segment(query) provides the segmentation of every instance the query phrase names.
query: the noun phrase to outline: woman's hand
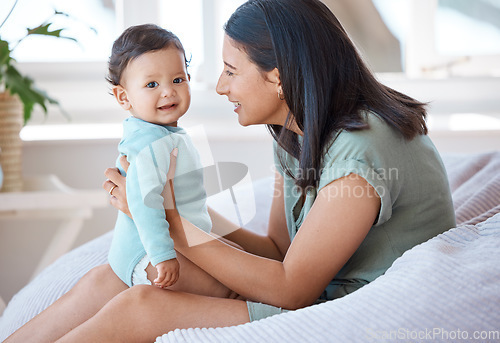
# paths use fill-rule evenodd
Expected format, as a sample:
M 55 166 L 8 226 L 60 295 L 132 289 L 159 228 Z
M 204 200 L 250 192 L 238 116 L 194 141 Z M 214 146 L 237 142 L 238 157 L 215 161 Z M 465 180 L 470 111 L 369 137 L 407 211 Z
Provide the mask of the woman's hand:
M 127 215 L 132 218 L 129 210 L 126 195 L 126 178 L 120 174 L 118 168 L 107 168 L 104 173 L 107 178 L 107 180 L 103 183 L 102 187 L 111 195 L 110 200 L 110 204 Z M 125 156 L 120 156 L 120 163 L 125 171 L 128 171 L 129 164 Z
M 126 194 L 126 177 L 121 175 L 118 168 L 107 168 L 104 174 L 107 178 L 102 187 L 111 194 L 110 201 L 111 205 L 124 213 L 131 218 L 132 218 L 128 205 Z M 178 148 L 174 148 L 170 155 L 170 162 L 169 169 L 167 173 L 167 181 L 164 189 L 162 193 L 164 200 L 164 207 L 168 216 L 170 214 L 168 210 L 175 210 L 175 197 L 173 183 L 173 179 L 175 175 L 176 164 L 176 160 L 178 152 Z M 126 156 L 120 156 L 120 164 L 126 173 L 130 164 L 128 162 Z

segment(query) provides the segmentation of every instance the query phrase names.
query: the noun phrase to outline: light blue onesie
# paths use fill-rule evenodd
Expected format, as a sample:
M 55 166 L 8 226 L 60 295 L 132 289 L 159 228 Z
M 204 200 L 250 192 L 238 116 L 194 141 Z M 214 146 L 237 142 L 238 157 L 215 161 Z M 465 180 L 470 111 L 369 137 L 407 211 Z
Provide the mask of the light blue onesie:
M 170 154 L 175 147 L 179 149 L 174 182 L 177 207 L 180 215 L 208 233 L 211 229 L 211 221 L 207 211 L 206 194 L 203 184 L 203 176 L 202 167 L 198 153 L 184 129 L 177 127 L 156 125 L 131 116 L 123 122 L 123 137 L 118 148 L 121 155 L 126 155 L 130 164 L 127 175 L 126 189 L 128 205 L 134 221 L 120 211 L 115 226 L 114 236 L 108 257 L 109 263 L 116 274 L 128 285 L 132 286 L 132 274 L 136 265 L 146 254 L 153 265 L 176 257 L 173 241 L 169 234 L 169 225 L 165 218 L 162 193 L 166 180 L 166 174 L 169 168 Z M 117 160 L 117 166 L 122 174 L 126 174 Z

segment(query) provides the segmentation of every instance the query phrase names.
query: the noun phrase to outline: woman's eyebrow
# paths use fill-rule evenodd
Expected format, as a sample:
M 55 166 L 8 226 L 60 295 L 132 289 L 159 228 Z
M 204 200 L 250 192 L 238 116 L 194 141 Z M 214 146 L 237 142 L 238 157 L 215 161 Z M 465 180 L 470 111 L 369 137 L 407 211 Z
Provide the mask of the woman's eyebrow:
M 237 68 L 228 63 L 224 61 L 224 64 L 228 67 L 232 69 L 236 70 Z

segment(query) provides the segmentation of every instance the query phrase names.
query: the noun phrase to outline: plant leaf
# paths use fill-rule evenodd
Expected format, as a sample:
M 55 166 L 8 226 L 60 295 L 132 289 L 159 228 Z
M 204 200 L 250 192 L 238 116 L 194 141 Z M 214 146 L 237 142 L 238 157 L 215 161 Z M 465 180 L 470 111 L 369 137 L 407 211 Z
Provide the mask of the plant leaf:
M 51 31 L 49 30 L 49 26 L 53 24 L 51 23 L 45 23 L 47 24 L 42 24 L 32 29 L 27 29 L 28 33 L 27 35 L 42 35 L 51 36 L 72 40 L 76 42 L 77 40 L 74 38 L 65 36 L 61 36 L 61 32 L 65 29 L 59 29 Z
M 0 65 L 4 65 L 8 64 L 11 59 L 10 55 L 10 51 L 8 42 L 4 41 L 5 40 L 0 39 Z
M 8 42 L 5 41 L 0 39 L 0 83 L 4 77 L 4 71 L 10 63 L 11 58 L 10 55 L 10 51 L 9 47 Z
M 41 106 L 46 116 L 47 114 L 47 104 L 59 104 L 56 100 L 50 97 L 44 92 L 36 88 L 33 84 L 33 80 L 28 77 L 23 77 L 14 66 L 11 65 L 7 67 L 5 77 L 5 85 L 11 94 L 17 94 L 20 98 L 23 104 L 24 110 L 24 122 L 26 123 L 30 119 L 35 103 Z

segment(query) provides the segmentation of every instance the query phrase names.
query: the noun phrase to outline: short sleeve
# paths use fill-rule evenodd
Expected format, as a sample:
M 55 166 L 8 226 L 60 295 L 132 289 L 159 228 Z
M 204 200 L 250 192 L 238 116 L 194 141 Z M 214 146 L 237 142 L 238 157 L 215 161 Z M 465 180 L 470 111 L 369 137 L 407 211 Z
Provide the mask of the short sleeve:
M 326 165 L 323 170 L 320 179 L 318 191 L 332 182 L 350 174 L 356 174 L 362 177 L 375 189 L 381 200 L 381 208 L 375 226 L 381 225 L 390 219 L 392 215 L 392 203 L 390 191 L 390 186 L 388 182 L 386 172 L 382 173 L 371 167 L 364 162 L 356 159 L 347 159 L 345 160 L 335 161 Z M 360 188 L 361 189 L 352 189 L 353 195 L 359 194 L 361 196 L 365 190 Z

